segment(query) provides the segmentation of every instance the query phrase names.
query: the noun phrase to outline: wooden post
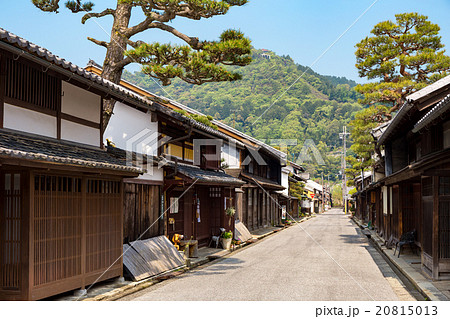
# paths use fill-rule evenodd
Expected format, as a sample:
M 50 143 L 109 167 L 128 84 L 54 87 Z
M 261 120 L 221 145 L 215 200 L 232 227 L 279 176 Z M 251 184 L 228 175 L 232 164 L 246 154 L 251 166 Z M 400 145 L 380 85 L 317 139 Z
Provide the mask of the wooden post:
M 81 194 L 82 198 L 81 203 L 81 277 L 81 289 L 85 289 L 86 275 L 86 267 L 87 255 L 86 250 L 87 240 L 86 235 L 87 237 L 87 210 L 87 185 L 88 181 L 86 177 L 81 178 Z
M 432 237 L 432 261 L 433 259 L 432 276 L 433 280 L 438 280 L 439 274 L 439 176 L 433 176 L 433 225 L 432 230 L 433 228 Z
M 6 77 L 6 61 L 4 56 L 0 54 L 0 128 L 3 128 L 4 122 L 4 97 L 5 93 Z
M 118 242 L 120 243 L 120 260 L 119 262 L 121 266 L 120 275 L 120 277 L 123 277 L 123 237 L 124 231 L 123 233 L 124 224 L 123 219 L 124 221 L 124 210 L 125 212 L 124 205 L 124 190 L 125 184 L 122 179 L 119 184 L 120 190 L 120 209 L 121 213 L 119 217 L 118 216 L 118 220 L 120 224 L 119 229 L 120 227 L 120 237 Z M 100 122 L 102 123 L 103 121 L 101 118 Z
M 100 138 L 99 145 L 100 143 L 100 148 L 103 148 L 104 146 L 103 140 L 104 134 L 104 129 L 105 131 L 103 118 L 104 110 L 104 100 L 102 97 L 100 100 Z
M 399 184 L 398 187 L 398 233 L 399 239 L 403 232 L 403 199 L 405 195 L 405 190 L 407 190 L 407 186 L 403 187 L 402 188 L 402 184 Z
M 258 211 L 259 213 L 258 196 L 258 190 L 259 189 L 255 188 L 253 190 L 253 224 L 255 229 L 259 228 Z
M 254 229 L 253 224 L 253 192 L 252 188 L 248 188 L 247 191 L 247 220 L 249 229 L 252 230 Z
M 29 301 L 32 297 L 32 289 L 34 281 L 34 175 L 31 171 L 22 178 L 26 181 L 21 184 L 28 188 L 24 195 L 24 202 L 27 202 L 26 206 L 25 206 L 23 211 L 26 212 L 23 220 L 27 220 L 23 228 L 25 234 L 28 234 L 28 238 L 22 239 L 27 242 L 24 247 L 28 253 L 28 257 L 25 261 L 24 269 L 28 272 L 24 274 L 27 276 L 26 284 L 27 290 L 26 294 L 28 295 L 26 297 Z
M 62 100 L 63 96 L 62 89 L 62 80 L 58 78 L 57 80 L 58 82 L 56 92 L 58 98 L 57 101 L 56 110 L 57 130 L 57 139 L 60 140 L 61 138 L 61 122 L 62 104 Z

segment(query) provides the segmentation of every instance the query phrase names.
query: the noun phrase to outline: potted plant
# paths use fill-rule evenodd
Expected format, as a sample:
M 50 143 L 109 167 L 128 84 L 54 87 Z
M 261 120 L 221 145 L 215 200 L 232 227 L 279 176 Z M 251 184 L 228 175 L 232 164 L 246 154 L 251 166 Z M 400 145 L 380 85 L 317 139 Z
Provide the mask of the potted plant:
M 226 231 L 222 233 L 221 238 L 221 244 L 223 248 L 229 250 L 231 249 L 232 237 L 232 232 L 230 231 Z

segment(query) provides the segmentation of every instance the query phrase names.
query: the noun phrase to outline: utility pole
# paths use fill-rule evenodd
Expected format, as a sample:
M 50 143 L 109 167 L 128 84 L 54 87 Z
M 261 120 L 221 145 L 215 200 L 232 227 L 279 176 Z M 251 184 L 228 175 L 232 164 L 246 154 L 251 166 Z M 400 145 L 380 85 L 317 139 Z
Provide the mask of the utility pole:
M 342 189 L 343 197 L 344 209 L 346 215 L 347 213 L 347 187 L 346 182 L 347 184 L 345 171 L 346 169 L 346 138 L 348 134 L 346 126 L 343 127 L 343 132 L 339 134 L 339 138 L 343 140 L 343 149 L 342 170 L 342 176 L 343 182 Z
M 324 213 L 324 196 L 325 190 L 324 186 L 323 171 L 321 174 L 322 190 L 322 213 Z
M 330 186 L 329 173 L 327 176 L 328 181 L 327 186 L 327 203 L 329 210 L 331 207 L 331 190 Z

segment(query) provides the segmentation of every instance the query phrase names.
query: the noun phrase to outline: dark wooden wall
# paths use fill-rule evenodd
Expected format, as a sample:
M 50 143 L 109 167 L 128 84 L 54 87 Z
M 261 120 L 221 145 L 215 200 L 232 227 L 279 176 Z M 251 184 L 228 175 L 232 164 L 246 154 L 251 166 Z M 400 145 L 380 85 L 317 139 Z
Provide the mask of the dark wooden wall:
M 129 183 L 124 183 L 124 219 L 123 232 L 124 242 L 130 242 L 138 239 L 142 240 L 157 236 L 164 235 L 164 220 L 160 216 L 160 186 L 152 185 Z M 182 210 L 184 203 L 180 203 L 179 207 Z
M 36 173 L 25 171 L 20 173 L 21 178 L 17 180 L 13 171 L 0 174 L 3 182 L 10 178 L 8 190 L 2 187 L 1 235 L 8 234 L 0 239 L 2 261 L 7 261 L 8 267 L 2 266 L 0 270 L 0 299 L 36 300 L 86 286 L 95 282 L 122 275 L 122 183 L 119 178 L 92 178 L 79 175 Z M 17 188 L 20 179 L 20 192 Z M 20 258 L 20 265 L 16 264 Z

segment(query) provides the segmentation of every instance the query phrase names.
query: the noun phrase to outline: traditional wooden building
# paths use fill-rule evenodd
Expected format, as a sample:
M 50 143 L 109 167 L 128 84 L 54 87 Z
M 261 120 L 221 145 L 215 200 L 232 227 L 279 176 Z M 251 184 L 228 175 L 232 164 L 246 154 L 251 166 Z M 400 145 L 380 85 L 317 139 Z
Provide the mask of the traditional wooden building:
M 235 206 L 234 201 L 235 188 L 241 186 L 243 182 L 224 173 L 221 158 L 222 148 L 233 150 L 239 154 L 242 144 L 211 127 L 177 112 L 164 104 L 169 102 L 150 94 L 143 98 L 149 106 L 144 107 L 116 102 L 114 113 L 105 132 L 105 138 L 116 147 L 111 148 L 114 153 L 130 154 L 136 160 L 141 159 L 141 163 L 134 162 L 148 171 L 136 178 L 125 179 L 124 215 L 124 243 L 164 235 L 170 239 L 177 233 L 188 239 L 197 239 L 200 246 L 208 245 L 212 236 L 220 235 L 220 228 L 234 231 L 234 218 L 226 215 L 227 209 Z M 135 92 L 140 92 L 136 87 Z
M 253 151 L 246 150 L 243 155 L 244 160 L 240 168 L 226 170 L 232 175 L 237 177 L 247 183 L 241 187 L 242 193 L 238 194 L 238 218 L 250 230 L 254 230 L 271 226 L 281 225 L 282 219 L 282 206 L 279 201 L 281 196 L 278 192 L 286 189 L 281 184 L 281 169 L 284 158 L 280 158 L 280 154 L 273 152 L 268 148 L 261 148 Z
M 355 179 L 355 188 L 357 192 L 353 196 L 355 199 L 355 216 L 360 220 L 365 223 L 371 223 L 373 226 L 375 222 L 375 215 L 373 207 L 375 203 L 372 199 L 374 193 L 373 189 L 368 187 L 372 184 L 372 171 L 366 171 L 356 178 Z
M 142 172 L 140 168 L 132 166 L 110 154 L 103 147 L 102 126 L 103 98 L 112 97 L 125 101 L 136 101 L 134 96 L 127 93 L 117 86 L 5 30 L 0 29 L 0 300 L 36 300 L 71 290 L 85 287 L 93 283 L 122 275 L 122 211 L 123 177 L 136 177 Z
M 235 188 L 242 186 L 244 182 L 225 173 L 222 168 L 221 153 L 222 148 L 225 143 L 230 143 L 230 138 L 218 131 L 206 125 L 182 116 L 188 122 L 183 124 L 174 117 L 163 116 L 159 118 L 160 132 L 165 138 L 170 137 L 167 143 L 163 144 L 159 151 L 165 162 L 163 167 L 164 171 L 163 205 L 166 212 L 166 234 L 170 239 L 175 234 L 182 234 L 187 239 L 194 239 L 198 240 L 199 247 L 209 245 L 212 236 L 220 236 L 220 228 L 234 232 L 234 216 L 227 215 L 227 209 L 235 207 Z M 234 145 L 237 141 L 231 141 Z
M 281 224 L 282 207 L 281 202 L 288 207 L 291 201 L 290 197 L 279 193 L 288 188 L 282 185 L 282 167 L 286 166 L 286 154 L 225 124 L 219 121 L 214 120 L 210 122 L 218 128 L 213 129 L 194 121 L 197 126 L 195 130 L 203 132 L 199 138 L 214 138 L 222 140 L 221 152 L 218 162 L 223 161 L 222 165 L 213 164 L 214 170 L 223 165 L 227 173 L 246 184 L 241 188 L 229 188 L 232 195 L 231 204 L 236 210 L 236 218 L 240 219 L 250 230 Z M 186 137 L 189 133 L 189 125 L 180 126 L 180 124 L 173 123 L 174 117 L 172 112 L 170 116 L 161 117 L 160 124 L 160 133 L 173 138 L 176 142 L 167 144 L 162 152 L 177 159 L 179 163 L 192 164 L 192 155 L 193 143 Z M 149 98 L 167 109 L 207 118 L 205 115 L 176 101 L 160 97 L 126 81 L 121 81 L 121 85 L 142 96 Z M 92 60 L 86 69 L 99 74 L 102 70 Z
M 449 203 L 450 155 L 450 75 L 407 97 L 407 101 L 392 120 L 382 131 L 377 140 L 381 157 L 380 163 L 384 166 L 384 177 L 379 172 L 381 168 L 375 167 L 375 181 L 364 190 L 370 195 L 370 201 L 376 209 L 376 216 L 370 215 L 370 209 L 362 207 L 361 217 L 366 216 L 366 220 L 373 220 L 377 230 L 385 239 L 388 245 L 397 242 L 405 232 L 416 231 L 416 244 L 421 250 L 422 270 L 435 280 L 450 279 L 450 207 Z

